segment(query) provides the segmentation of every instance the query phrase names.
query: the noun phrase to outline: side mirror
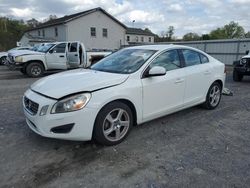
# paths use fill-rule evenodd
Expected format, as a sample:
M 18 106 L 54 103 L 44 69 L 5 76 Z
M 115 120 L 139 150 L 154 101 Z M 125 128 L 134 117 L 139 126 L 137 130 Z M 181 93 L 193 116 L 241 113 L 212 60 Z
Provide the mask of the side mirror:
M 49 53 L 52 54 L 53 53 L 53 49 L 49 50 Z
M 146 76 L 148 77 L 157 76 L 161 76 L 166 75 L 166 69 L 163 67 L 159 66 L 155 66 L 151 68 L 148 72 Z

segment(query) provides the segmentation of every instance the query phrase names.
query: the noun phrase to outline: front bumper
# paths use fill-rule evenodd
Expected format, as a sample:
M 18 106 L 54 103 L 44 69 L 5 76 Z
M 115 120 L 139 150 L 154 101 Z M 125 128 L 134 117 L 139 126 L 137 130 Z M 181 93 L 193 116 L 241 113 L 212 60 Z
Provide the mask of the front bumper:
M 20 63 L 12 62 L 8 60 L 5 62 L 5 65 L 11 70 L 19 70 L 23 68 L 25 64 L 26 63 Z
M 57 101 L 53 99 L 47 98 L 36 93 L 31 90 L 27 90 L 25 94 L 26 97 L 35 102 L 39 104 L 38 112 L 34 116 L 28 111 L 23 103 L 24 112 L 26 119 L 27 124 L 31 130 L 40 135 L 46 137 L 61 139 L 69 140 L 73 140 L 84 141 L 91 140 L 93 128 L 95 120 L 98 110 L 94 108 L 90 108 L 86 107 L 78 111 L 56 114 L 50 114 L 51 108 Z M 54 133 L 53 128 L 65 125 L 73 125 L 71 130 L 67 133 Z M 40 116 L 41 108 L 46 105 L 50 105 L 45 116 Z
M 247 67 L 243 66 L 245 67 L 241 66 L 243 67 L 234 67 L 234 69 L 238 72 L 243 75 L 250 75 L 250 67 Z

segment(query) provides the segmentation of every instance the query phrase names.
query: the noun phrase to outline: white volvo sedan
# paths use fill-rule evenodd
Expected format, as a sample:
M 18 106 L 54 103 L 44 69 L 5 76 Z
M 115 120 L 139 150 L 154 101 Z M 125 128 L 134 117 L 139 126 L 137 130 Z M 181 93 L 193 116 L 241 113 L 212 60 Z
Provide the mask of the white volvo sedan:
M 112 145 L 117 144 L 126 138 L 133 125 L 138 124 L 196 105 L 201 104 L 208 109 L 213 109 L 217 107 L 220 101 L 225 79 L 225 65 L 207 54 L 199 50 L 185 46 L 169 45 L 151 45 L 147 46 L 128 47 L 112 54 L 93 65 L 88 69 L 78 69 L 52 75 L 39 80 L 32 85 L 25 93 L 23 99 L 23 106 L 28 126 L 35 132 L 40 135 L 53 138 L 84 141 L 93 139 L 102 144 L 107 145 Z

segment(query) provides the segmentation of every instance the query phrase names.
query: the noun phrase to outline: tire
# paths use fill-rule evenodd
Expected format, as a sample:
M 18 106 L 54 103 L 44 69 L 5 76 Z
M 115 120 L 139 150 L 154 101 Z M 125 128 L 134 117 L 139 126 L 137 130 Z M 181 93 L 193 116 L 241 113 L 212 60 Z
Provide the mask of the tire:
M 4 56 L 0 58 L 0 65 L 4 65 L 5 61 L 7 57 L 5 56 Z
M 113 102 L 108 104 L 104 107 L 101 110 L 98 114 L 95 123 L 93 133 L 93 139 L 97 142 L 102 145 L 110 146 L 118 144 L 122 142 L 128 135 L 132 126 L 133 126 L 133 117 L 131 109 L 125 104 L 120 102 Z
M 235 82 L 239 82 L 242 81 L 243 77 L 243 75 L 241 75 L 238 71 L 234 69 L 233 72 L 233 79 Z
M 26 70 L 25 68 L 21 68 L 20 71 L 22 74 L 27 75 Z
M 42 64 L 35 62 L 31 63 L 26 67 L 26 72 L 29 77 L 33 77 L 34 78 L 42 76 L 44 72 L 44 68 Z
M 222 89 L 221 85 L 217 82 L 214 82 L 210 87 L 206 96 L 206 100 L 203 104 L 202 106 L 207 109 L 209 110 L 213 110 L 214 109 L 219 105 L 221 98 L 222 93 Z

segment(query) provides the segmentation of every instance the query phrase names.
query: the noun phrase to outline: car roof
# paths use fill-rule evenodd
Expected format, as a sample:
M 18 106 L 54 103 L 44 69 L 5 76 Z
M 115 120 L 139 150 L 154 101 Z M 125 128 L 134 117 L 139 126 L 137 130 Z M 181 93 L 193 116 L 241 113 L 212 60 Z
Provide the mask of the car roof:
M 61 41 L 59 42 L 46 43 L 49 44 L 54 44 L 67 43 L 77 43 L 75 42 L 82 43 L 79 41 Z
M 159 51 L 176 48 L 179 49 L 177 48 L 182 49 L 190 49 L 195 50 L 201 52 L 203 52 L 198 49 L 187 46 L 182 45 L 166 44 L 168 45 L 164 44 L 161 45 L 148 45 L 136 46 L 126 48 L 128 49 L 140 49 L 151 50 L 155 50 Z

